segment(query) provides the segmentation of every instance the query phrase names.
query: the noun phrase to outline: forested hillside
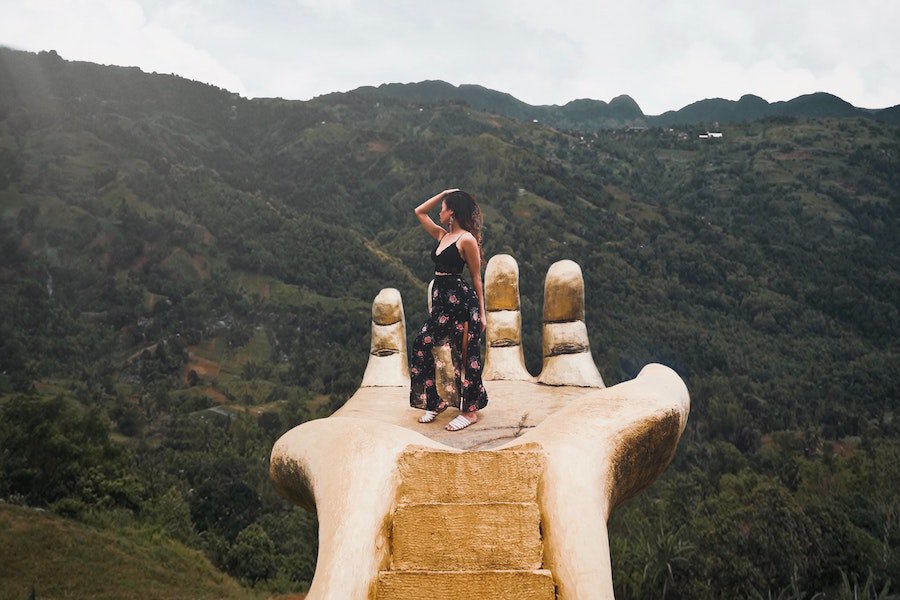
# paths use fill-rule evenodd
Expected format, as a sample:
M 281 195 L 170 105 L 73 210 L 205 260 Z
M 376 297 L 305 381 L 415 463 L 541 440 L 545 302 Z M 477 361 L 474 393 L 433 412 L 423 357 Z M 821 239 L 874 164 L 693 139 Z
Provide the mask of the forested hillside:
M 382 287 L 400 289 L 409 324 L 424 321 L 430 243 L 411 210 L 434 192 L 454 186 L 475 192 L 485 212 L 485 256 L 509 252 L 520 266 L 526 363 L 539 371 L 543 276 L 551 263 L 568 257 L 584 269 L 588 329 L 595 359 L 608 386 L 633 377 L 648 362 L 663 362 L 679 372 L 691 391 L 692 413 L 674 463 L 659 482 L 612 517 L 611 542 L 617 598 L 814 598 L 886 597 L 900 585 L 900 428 L 894 416 L 900 394 L 900 221 L 900 128 L 868 119 L 798 119 L 782 116 L 722 127 L 723 138 L 699 139 L 709 125 L 592 131 L 564 130 L 478 111 L 461 102 L 423 104 L 403 98 L 373 97 L 369 89 L 305 101 L 247 100 L 227 91 L 174 77 L 0 49 L 0 497 L 101 526 L 152 530 L 203 551 L 217 567 L 264 591 L 302 590 L 314 573 L 316 519 L 277 498 L 266 473 L 270 446 L 281 433 L 307 419 L 327 416 L 358 387 L 367 359 L 371 301 Z

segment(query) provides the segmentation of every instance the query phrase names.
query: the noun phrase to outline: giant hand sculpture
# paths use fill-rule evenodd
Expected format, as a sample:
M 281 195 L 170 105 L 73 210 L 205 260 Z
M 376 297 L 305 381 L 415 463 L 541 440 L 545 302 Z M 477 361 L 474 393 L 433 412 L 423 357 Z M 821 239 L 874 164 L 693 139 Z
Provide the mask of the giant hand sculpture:
M 510 255 L 493 256 L 486 269 L 487 348 L 484 378 L 490 401 L 477 423 L 460 432 L 446 432 L 442 425 L 455 415 L 452 409 L 430 424 L 417 424 L 418 411 L 409 407 L 402 303 L 397 290 L 382 290 L 374 304 L 370 361 L 360 388 L 332 417 L 308 422 L 287 432 L 273 447 L 270 471 L 275 487 L 295 504 L 317 512 L 320 526 L 318 562 L 308 599 L 421 598 L 439 600 L 461 596 L 503 599 L 554 598 L 577 600 L 614 598 L 606 522 L 613 509 L 651 484 L 671 461 L 689 414 L 689 394 L 679 375 L 658 363 L 645 366 L 635 379 L 606 389 L 591 355 L 584 319 L 584 288 L 580 267 L 566 260 L 552 265 L 545 280 L 542 372 L 536 379 L 527 372 L 522 354 L 517 265 Z

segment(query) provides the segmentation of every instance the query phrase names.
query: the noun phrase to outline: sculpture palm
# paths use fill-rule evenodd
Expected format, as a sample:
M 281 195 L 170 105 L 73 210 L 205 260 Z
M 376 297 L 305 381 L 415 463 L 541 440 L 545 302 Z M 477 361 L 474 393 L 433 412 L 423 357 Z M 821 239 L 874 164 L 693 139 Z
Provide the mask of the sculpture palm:
M 402 479 L 398 463 L 413 449 L 461 453 L 483 450 L 536 452 L 541 457 L 534 495 L 539 508 L 543 567 L 551 572 L 560 599 L 614 598 L 606 523 L 613 509 L 651 484 L 671 461 L 689 414 L 689 397 L 684 383 L 674 371 L 660 364 L 646 365 L 635 379 L 606 388 L 593 361 L 584 320 L 584 288 L 581 270 L 572 260 L 552 264 L 545 281 L 542 372 L 533 378 L 525 368 L 522 344 L 517 264 L 509 255 L 498 255 L 488 263 L 485 276 L 487 323 L 484 378 L 490 401 L 477 424 L 457 433 L 442 429 L 454 411 L 442 414 L 436 423 L 418 424 L 418 411 L 408 406 L 409 383 L 402 301 L 397 290 L 382 290 L 374 301 L 370 359 L 359 390 L 331 417 L 305 423 L 286 433 L 273 448 L 270 473 L 278 491 L 295 503 L 319 514 L 320 544 L 316 571 L 308 599 L 372 597 L 381 571 L 393 564 L 389 537 Z M 507 485 L 495 478 L 473 483 L 477 486 Z M 473 480 L 486 475 L 472 472 Z

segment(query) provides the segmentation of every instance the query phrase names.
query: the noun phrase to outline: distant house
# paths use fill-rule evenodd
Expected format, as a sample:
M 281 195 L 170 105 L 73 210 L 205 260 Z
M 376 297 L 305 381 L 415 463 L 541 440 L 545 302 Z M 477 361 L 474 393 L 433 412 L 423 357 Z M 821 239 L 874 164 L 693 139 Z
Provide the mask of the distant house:
M 723 138 L 723 133 L 719 132 L 711 132 L 707 131 L 706 133 L 702 133 L 697 136 L 700 139 Z
M 219 406 L 213 406 L 213 407 L 192 412 L 190 415 L 205 419 L 228 420 L 228 421 L 236 419 L 238 415 L 236 411 L 227 407 Z

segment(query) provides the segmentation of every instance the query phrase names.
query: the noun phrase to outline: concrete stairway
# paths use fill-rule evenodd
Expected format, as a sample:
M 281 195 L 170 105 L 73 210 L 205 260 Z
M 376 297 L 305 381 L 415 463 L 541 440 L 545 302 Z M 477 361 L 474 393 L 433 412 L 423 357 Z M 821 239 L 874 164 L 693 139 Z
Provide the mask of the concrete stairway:
M 453 453 L 422 448 L 410 448 L 402 454 L 399 461 L 401 480 L 391 533 L 391 569 L 379 573 L 376 595 L 378 600 L 455 600 L 462 597 L 502 600 L 553 600 L 557 596 L 551 573 L 542 567 L 542 544 L 537 493 L 544 457 L 536 446 L 524 446 L 513 450 Z

